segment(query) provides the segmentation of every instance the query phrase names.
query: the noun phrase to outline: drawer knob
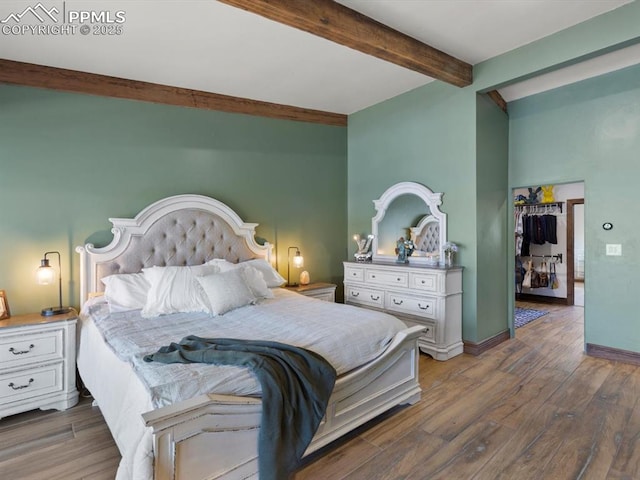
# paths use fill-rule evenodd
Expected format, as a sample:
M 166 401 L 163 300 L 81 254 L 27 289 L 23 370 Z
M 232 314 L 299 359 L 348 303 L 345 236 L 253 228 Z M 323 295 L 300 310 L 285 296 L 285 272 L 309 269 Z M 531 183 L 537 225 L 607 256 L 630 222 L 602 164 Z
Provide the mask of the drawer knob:
M 423 307 L 420 303 L 418 303 L 418 307 L 423 310 L 428 310 L 429 306 L 428 304 Z
M 403 304 L 403 300 L 398 301 L 395 299 L 393 299 L 393 303 L 396 305 L 401 305 Z
M 421 280 L 421 284 L 425 284 L 425 280 Z
M 397 278 L 397 281 L 400 282 L 401 280 L 401 278 Z
M 28 388 L 34 380 L 33 378 L 30 378 L 27 385 L 16 385 L 12 382 L 7 385 L 12 388 L 14 390 L 20 390 L 26 388 Z
M 35 348 L 34 347 L 34 344 L 30 344 L 28 350 L 15 350 L 14 347 L 9 348 L 9 350 L 12 354 L 17 355 L 25 354 L 30 353 L 31 349 Z
M 371 275 L 371 278 L 376 278 L 376 276 L 375 275 Z
M 357 297 L 359 296 L 359 292 L 351 292 L 351 294 L 353 297 Z
M 357 273 L 356 272 L 352 272 L 352 276 L 357 276 Z
M 378 301 L 380 298 L 380 296 L 375 296 L 375 297 L 372 295 L 370 295 L 371 299 L 374 301 Z

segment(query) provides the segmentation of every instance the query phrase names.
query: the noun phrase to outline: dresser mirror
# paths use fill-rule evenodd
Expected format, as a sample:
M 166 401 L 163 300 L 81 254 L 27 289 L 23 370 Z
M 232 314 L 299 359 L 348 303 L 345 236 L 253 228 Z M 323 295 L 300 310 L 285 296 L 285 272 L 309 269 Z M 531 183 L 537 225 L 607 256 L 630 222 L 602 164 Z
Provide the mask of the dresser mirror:
M 377 213 L 372 219 L 372 229 L 373 239 L 372 248 L 374 261 L 395 262 L 397 257 L 395 250 L 399 238 L 403 237 L 413 242 L 415 249 L 409 259 L 409 263 L 418 264 L 439 264 L 443 259 L 443 246 L 446 242 L 446 214 L 440 211 L 439 207 L 442 202 L 442 193 L 434 193 L 426 186 L 413 182 L 402 182 L 392 186 L 384 192 L 378 200 L 374 200 L 374 205 Z

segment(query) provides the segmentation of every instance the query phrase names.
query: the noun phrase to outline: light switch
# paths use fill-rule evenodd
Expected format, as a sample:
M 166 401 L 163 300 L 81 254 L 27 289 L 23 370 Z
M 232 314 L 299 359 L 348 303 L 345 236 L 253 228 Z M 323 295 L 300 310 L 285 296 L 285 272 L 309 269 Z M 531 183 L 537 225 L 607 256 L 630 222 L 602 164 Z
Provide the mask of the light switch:
M 621 256 L 622 254 L 621 244 L 606 244 L 606 255 L 609 256 Z

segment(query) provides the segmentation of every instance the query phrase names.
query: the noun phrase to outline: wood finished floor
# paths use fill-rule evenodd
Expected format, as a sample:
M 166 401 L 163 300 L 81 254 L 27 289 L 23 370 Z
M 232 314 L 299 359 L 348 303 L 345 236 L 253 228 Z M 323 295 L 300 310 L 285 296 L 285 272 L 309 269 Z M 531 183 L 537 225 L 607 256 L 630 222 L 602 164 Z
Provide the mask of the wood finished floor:
M 420 377 L 424 395 L 417 405 L 399 408 L 353 433 L 344 440 L 307 459 L 304 466 L 295 476 L 295 480 L 472 479 L 477 480 L 522 479 L 640 480 L 640 367 L 589 357 L 583 354 L 583 308 L 517 302 L 518 306 L 548 310 L 548 314 L 517 330 L 516 337 L 477 357 L 462 355 L 446 362 L 437 362 L 422 354 L 420 360 Z M 0 420 L 0 479 L 113 479 L 120 457 L 99 412 L 86 398 L 77 406 L 65 412 L 30 412 Z

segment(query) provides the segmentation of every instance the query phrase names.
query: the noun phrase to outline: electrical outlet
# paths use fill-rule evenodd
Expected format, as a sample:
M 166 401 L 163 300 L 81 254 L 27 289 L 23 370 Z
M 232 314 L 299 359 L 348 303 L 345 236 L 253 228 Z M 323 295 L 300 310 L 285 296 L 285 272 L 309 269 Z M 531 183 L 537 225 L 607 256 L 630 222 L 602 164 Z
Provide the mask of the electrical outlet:
M 606 244 L 606 255 L 609 256 L 621 256 L 622 254 L 621 244 Z

